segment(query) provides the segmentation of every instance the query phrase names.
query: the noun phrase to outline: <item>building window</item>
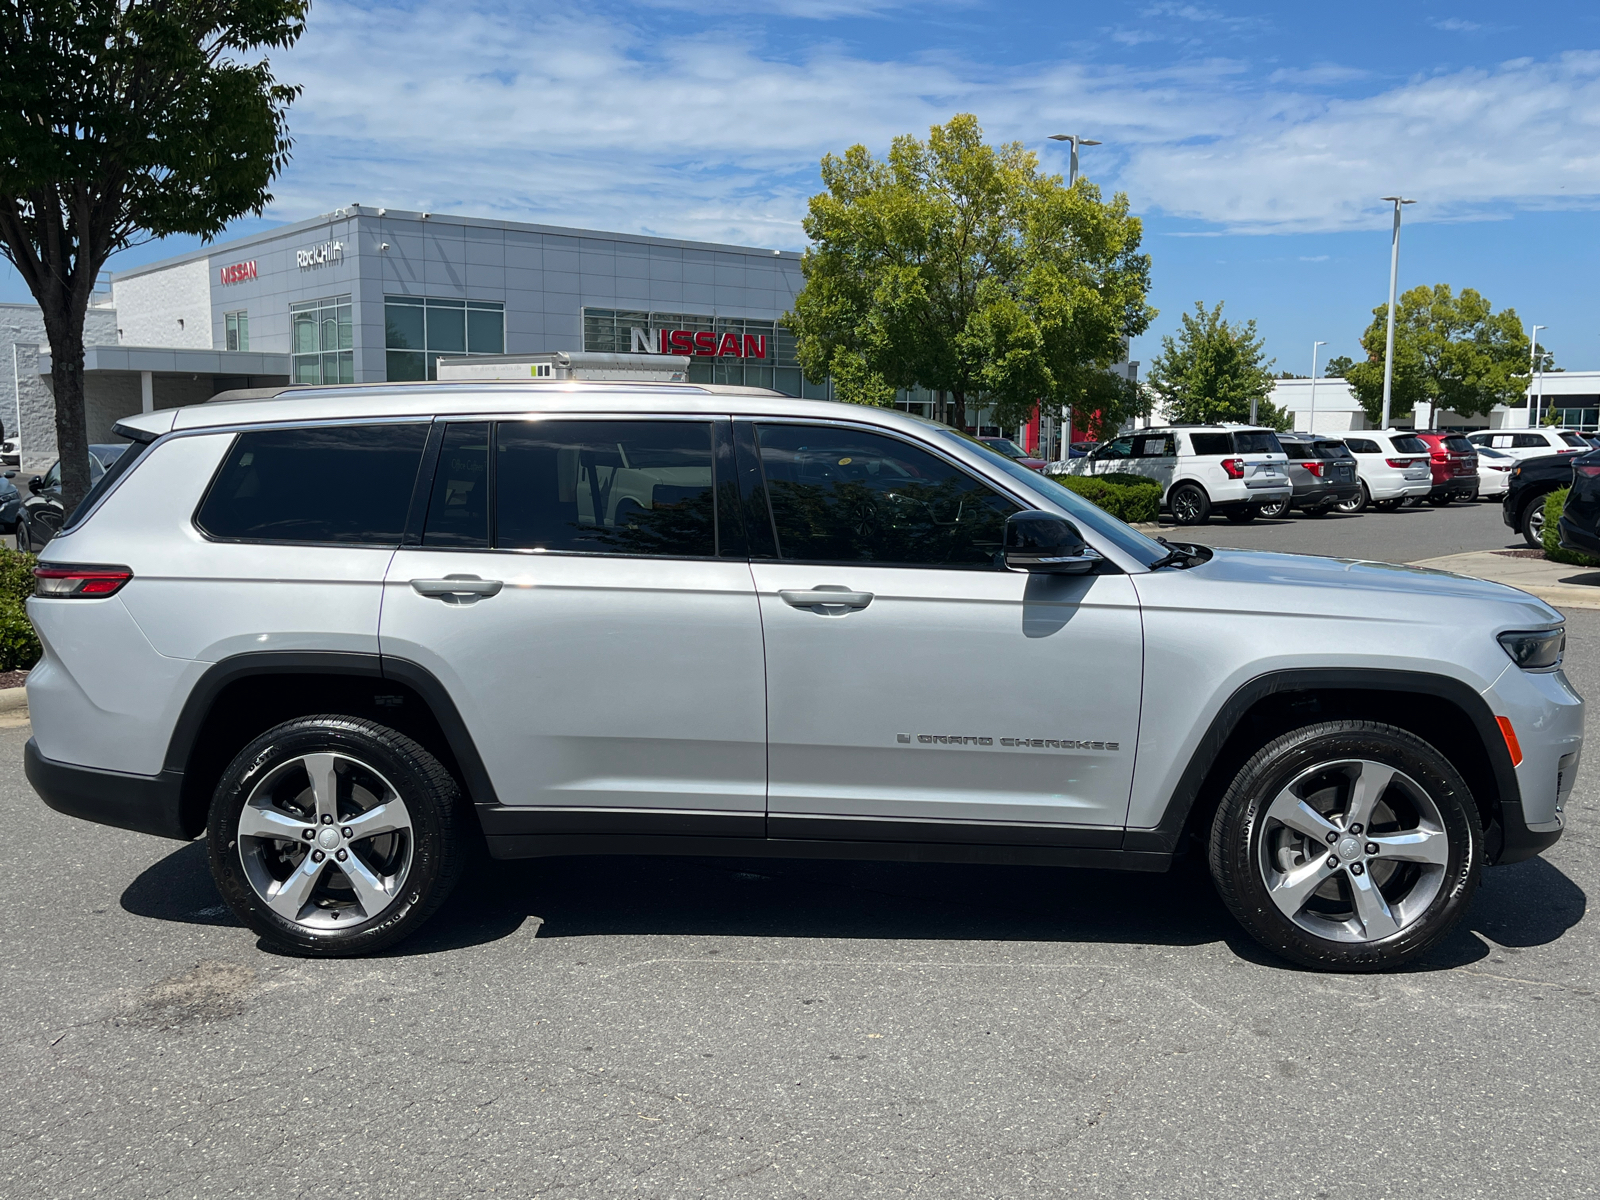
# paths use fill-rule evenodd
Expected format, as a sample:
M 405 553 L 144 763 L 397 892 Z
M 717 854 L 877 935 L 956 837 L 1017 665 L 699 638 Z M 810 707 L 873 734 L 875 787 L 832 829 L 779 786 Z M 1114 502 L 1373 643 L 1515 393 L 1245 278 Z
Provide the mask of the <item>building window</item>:
M 291 304 L 292 346 L 292 370 L 294 383 L 354 383 L 351 295 Z
M 504 353 L 504 303 L 487 301 L 392 296 L 385 296 L 386 376 L 389 381 L 410 381 L 437 378 L 437 358 Z
M 246 311 L 237 311 L 224 314 L 225 326 L 225 349 L 231 351 L 249 351 L 248 315 Z

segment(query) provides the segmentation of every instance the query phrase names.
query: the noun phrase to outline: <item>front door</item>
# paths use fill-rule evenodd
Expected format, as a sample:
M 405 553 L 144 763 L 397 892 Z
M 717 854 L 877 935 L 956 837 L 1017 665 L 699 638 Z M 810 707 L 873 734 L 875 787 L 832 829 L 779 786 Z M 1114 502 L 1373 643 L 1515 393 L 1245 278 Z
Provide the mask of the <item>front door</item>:
M 715 423 L 707 418 L 458 422 L 446 425 L 421 545 L 401 548 L 387 573 L 380 632 L 382 653 L 424 666 L 446 687 L 475 743 L 502 806 L 527 810 L 514 828 L 538 832 L 602 832 L 614 829 L 762 836 L 765 799 L 765 709 L 760 618 L 743 546 L 724 534 L 723 549 L 738 557 L 719 558 L 713 459 Z
M 761 470 L 775 525 L 776 558 L 751 561 L 765 629 L 769 709 L 769 835 L 779 837 L 1013 840 L 1116 845 L 1127 813 L 1140 704 L 1142 633 L 1136 595 L 1125 575 L 1049 576 L 1009 572 L 999 561 L 1004 520 L 1020 506 L 963 468 L 907 440 L 846 425 L 775 423 L 757 425 Z

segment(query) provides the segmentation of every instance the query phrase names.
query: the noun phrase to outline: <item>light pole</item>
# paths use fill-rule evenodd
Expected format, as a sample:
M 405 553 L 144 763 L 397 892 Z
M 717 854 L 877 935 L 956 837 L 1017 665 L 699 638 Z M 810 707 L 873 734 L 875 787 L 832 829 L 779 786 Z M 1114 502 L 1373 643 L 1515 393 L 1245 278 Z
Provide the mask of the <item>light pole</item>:
M 1078 150 L 1080 146 L 1096 146 L 1102 144 L 1100 141 L 1067 134 L 1049 135 L 1049 140 L 1070 142 L 1069 188 L 1074 185 L 1078 172 Z
M 1395 314 L 1399 240 L 1402 206 L 1416 202 L 1396 195 L 1381 198 L 1394 204 L 1391 258 L 1391 273 L 1387 314 L 1387 324 L 1385 366 L 1382 407 L 1382 428 L 1388 429 L 1390 422 L 1395 327 Z
M 1539 331 L 1548 327 L 1535 324 L 1532 328 L 1532 336 L 1530 340 L 1530 374 L 1537 374 L 1538 389 L 1536 395 L 1530 397 L 1533 413 L 1533 418 L 1530 422 L 1530 429 L 1536 429 L 1539 425 L 1539 409 L 1542 405 L 1542 372 L 1537 351 L 1537 335 Z M 1530 381 L 1530 390 L 1534 388 L 1534 383 Z
M 1308 432 L 1314 434 L 1316 385 L 1317 377 L 1317 367 L 1318 351 L 1320 347 L 1327 344 L 1325 341 L 1314 341 L 1310 391 L 1310 422 L 1308 426 Z

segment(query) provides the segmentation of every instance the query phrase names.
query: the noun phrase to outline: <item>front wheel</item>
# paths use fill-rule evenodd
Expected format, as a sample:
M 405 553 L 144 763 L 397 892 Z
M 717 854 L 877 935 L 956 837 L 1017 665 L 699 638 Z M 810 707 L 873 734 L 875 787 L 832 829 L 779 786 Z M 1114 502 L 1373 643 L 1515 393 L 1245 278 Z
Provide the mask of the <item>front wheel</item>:
M 1357 495 L 1347 500 L 1339 502 L 1336 506 L 1339 512 L 1352 515 L 1361 513 L 1366 509 L 1371 500 L 1369 491 L 1364 481 L 1359 481 Z
M 437 909 L 454 885 L 462 864 L 457 818 L 460 794 L 455 781 L 433 755 L 413 740 L 372 721 L 344 716 L 316 716 L 294 719 L 267 731 L 237 754 L 216 789 L 208 821 L 210 867 L 221 894 L 238 918 L 274 948 L 310 957 L 372 953 L 408 936 Z
M 1535 497 L 1526 504 L 1521 524 L 1522 535 L 1529 548 L 1544 549 L 1543 534 L 1545 519 L 1545 503 L 1546 497 L 1541 495 Z
M 1224 902 L 1253 938 L 1283 958 L 1320 970 L 1371 971 L 1393 969 L 1424 955 L 1444 939 L 1463 914 L 1480 874 L 1484 838 L 1472 793 L 1451 763 L 1430 744 L 1397 726 L 1342 719 L 1295 729 L 1263 747 L 1241 769 L 1221 802 L 1211 830 L 1209 858 L 1213 878 Z
M 1209 498 L 1203 489 L 1191 482 L 1174 487 L 1169 499 L 1169 508 L 1174 522 L 1179 525 L 1198 525 L 1206 522 L 1210 512 L 1210 503 Z

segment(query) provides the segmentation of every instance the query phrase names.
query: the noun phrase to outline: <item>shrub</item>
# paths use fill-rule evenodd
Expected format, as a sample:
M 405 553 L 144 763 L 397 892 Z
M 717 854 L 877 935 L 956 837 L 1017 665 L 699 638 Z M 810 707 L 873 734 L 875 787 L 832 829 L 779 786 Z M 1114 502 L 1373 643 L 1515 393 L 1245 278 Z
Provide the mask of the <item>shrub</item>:
M 1542 536 L 1544 555 L 1549 560 L 1569 565 L 1588 566 L 1600 565 L 1596 560 L 1584 554 L 1566 549 L 1559 545 L 1558 524 L 1570 489 L 1563 488 L 1549 494 L 1544 501 L 1544 524 Z
M 0 671 L 31 669 L 42 655 L 42 648 L 24 608 L 24 601 L 33 593 L 35 580 L 32 573 L 36 560 L 33 555 L 0 547 Z
M 1053 476 L 1056 481 L 1101 508 L 1109 514 L 1130 524 L 1157 520 L 1162 492 L 1158 484 L 1142 476 L 1118 473 L 1104 476 Z

